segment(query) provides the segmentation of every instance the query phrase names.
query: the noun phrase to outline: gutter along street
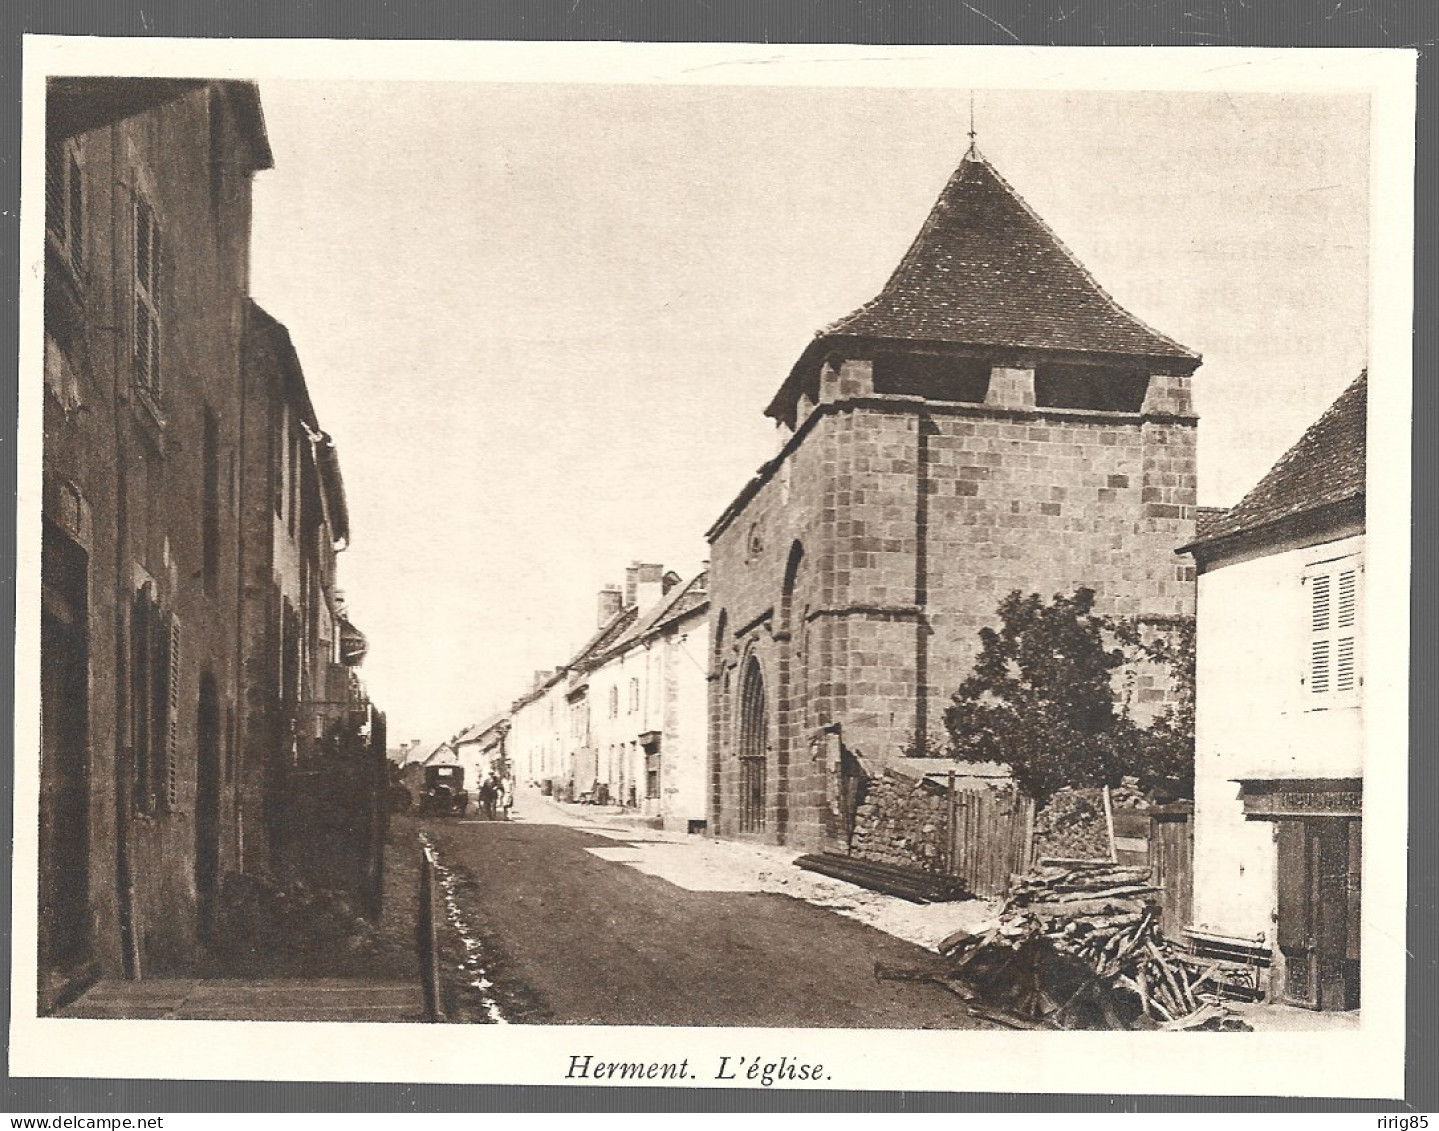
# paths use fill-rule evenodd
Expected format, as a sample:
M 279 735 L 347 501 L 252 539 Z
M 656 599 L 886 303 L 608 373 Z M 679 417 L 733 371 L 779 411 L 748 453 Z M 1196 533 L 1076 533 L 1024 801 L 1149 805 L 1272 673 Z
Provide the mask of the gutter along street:
M 446 821 L 424 820 L 423 830 L 455 882 L 445 888 L 482 952 L 479 962 L 494 987 L 463 990 L 461 944 L 449 930 L 441 945 L 451 1020 L 493 1021 L 480 1000 L 488 994 L 505 1020 L 518 1023 L 705 1026 L 904 1028 L 985 1028 L 965 1014 L 960 999 L 932 983 L 877 981 L 875 964 L 911 968 L 933 958 L 919 947 L 800 900 L 763 891 L 698 891 L 633 869 L 649 833 L 639 829 L 628 842 L 575 827 L 527 822 Z M 671 846 L 674 853 L 701 853 L 712 844 L 698 838 Z M 396 829 L 402 839 L 407 818 L 399 818 Z

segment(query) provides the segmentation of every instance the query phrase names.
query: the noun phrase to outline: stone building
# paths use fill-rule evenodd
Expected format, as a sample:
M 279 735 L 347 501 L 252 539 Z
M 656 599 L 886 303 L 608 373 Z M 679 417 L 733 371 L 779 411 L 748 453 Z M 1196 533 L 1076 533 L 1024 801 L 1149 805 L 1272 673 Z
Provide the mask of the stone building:
M 905 751 L 926 752 L 942 738 L 941 713 L 978 653 L 978 629 L 993 623 L 1000 598 L 1014 588 L 1047 596 L 1083 585 L 1097 590 L 1099 611 L 1164 621 L 1193 614 L 1193 568 L 1172 551 L 1194 535 L 1196 425 L 1188 385 L 1200 357 L 1122 310 L 990 163 L 971 149 L 947 184 L 911 247 L 877 298 L 820 332 L 803 352 L 765 410 L 780 430 L 780 447 L 711 526 L 710 825 L 717 833 L 818 847 L 841 844 L 847 758 L 853 756 L 872 774 Z
M 47 1011 L 98 975 L 138 977 L 184 969 L 214 924 L 225 875 L 269 869 L 276 807 L 292 790 L 297 759 L 334 738 L 331 726 L 341 713 L 383 744 L 383 717 L 369 711 L 353 669 L 365 650 L 335 587 L 335 552 L 349 537 L 344 491 L 333 446 L 319 428 L 285 329 L 249 299 L 252 176 L 273 164 L 257 88 L 245 81 L 53 79 L 47 86 L 44 366 L 38 1007 Z M 326 782 L 331 800 L 341 784 L 359 806 L 369 803 L 368 777 Z
M 1240 503 L 1213 521 L 1186 548 L 1198 566 L 1193 940 L 1202 949 L 1259 955 L 1271 968 L 1270 993 L 1291 1004 L 1326 1010 L 1352 1009 L 1359 1005 L 1361 861 L 1364 732 L 1365 482 L 1367 382 L 1361 375 Z
M 355 670 L 364 658 L 364 640 L 350 622 L 337 581 L 337 557 L 351 539 L 347 503 L 335 444 L 320 428 L 301 365 L 287 329 L 253 301 L 246 302 L 243 405 L 245 442 L 242 469 L 243 674 L 245 747 L 240 774 L 243 794 L 239 833 L 249 871 L 281 866 L 286 823 L 310 823 L 296 805 L 296 780 L 314 756 L 330 750 L 338 736 L 368 723 L 368 702 Z
M 251 175 L 273 164 L 256 88 L 245 82 L 63 78 L 47 86 L 41 698 L 42 718 L 39 903 L 39 1006 L 44 1011 L 98 972 L 137 975 L 173 967 L 188 956 L 214 907 L 221 876 L 240 862 L 237 772 L 239 751 L 241 362 L 249 266 Z

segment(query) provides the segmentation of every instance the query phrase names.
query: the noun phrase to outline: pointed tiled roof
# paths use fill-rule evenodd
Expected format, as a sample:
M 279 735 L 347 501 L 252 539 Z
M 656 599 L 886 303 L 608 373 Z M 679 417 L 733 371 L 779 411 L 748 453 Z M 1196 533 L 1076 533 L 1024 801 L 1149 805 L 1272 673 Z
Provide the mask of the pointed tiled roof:
M 1192 368 L 1199 355 L 1150 327 L 1120 306 L 988 161 L 972 150 L 952 175 L 905 256 L 877 297 L 820 332 L 799 363 L 806 364 L 822 344 L 841 338 L 883 339 L 941 344 L 1084 352 L 1174 360 Z M 769 410 L 774 416 L 795 377 L 794 373 Z
M 1302 436 L 1243 499 L 1206 528 L 1201 536 L 1183 550 L 1202 546 L 1339 504 L 1357 502 L 1361 507 L 1365 492 L 1367 372 L 1361 374 Z

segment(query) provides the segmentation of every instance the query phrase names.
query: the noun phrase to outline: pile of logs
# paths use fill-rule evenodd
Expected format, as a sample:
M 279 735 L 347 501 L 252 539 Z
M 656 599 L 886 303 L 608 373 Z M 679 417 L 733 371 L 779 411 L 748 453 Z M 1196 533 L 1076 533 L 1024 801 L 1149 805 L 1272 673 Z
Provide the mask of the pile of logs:
M 1158 929 L 1160 889 L 1151 885 L 1149 870 L 1102 863 L 1048 863 L 1017 880 L 998 920 L 978 933 L 959 932 L 940 943 L 940 951 L 949 961 L 946 980 L 970 1000 L 970 1012 L 1018 1028 L 1116 1028 L 1215 1029 L 1248 1028 L 1225 1007 L 1219 992 L 1218 966 L 1177 951 Z

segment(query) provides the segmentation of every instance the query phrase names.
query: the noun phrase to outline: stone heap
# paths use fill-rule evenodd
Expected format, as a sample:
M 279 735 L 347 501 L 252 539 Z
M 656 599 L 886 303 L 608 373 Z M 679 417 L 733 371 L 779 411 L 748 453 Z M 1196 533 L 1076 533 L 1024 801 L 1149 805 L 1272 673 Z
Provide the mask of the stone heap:
M 887 768 L 881 775 L 870 780 L 862 801 L 857 810 L 852 845 L 853 854 L 882 863 L 942 872 L 945 865 L 945 843 L 947 835 L 948 803 L 946 786 L 921 778 L 915 778 Z

